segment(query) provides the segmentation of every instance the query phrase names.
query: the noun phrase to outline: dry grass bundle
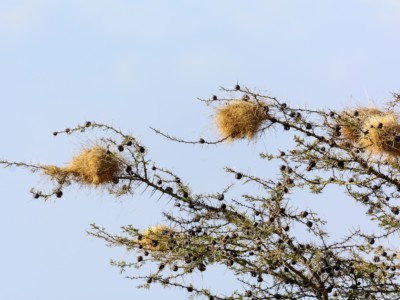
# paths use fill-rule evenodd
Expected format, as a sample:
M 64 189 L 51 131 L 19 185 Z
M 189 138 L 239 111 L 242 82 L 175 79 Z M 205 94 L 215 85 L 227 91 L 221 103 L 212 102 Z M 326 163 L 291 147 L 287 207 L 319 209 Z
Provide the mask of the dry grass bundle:
M 164 225 L 158 225 L 147 229 L 142 233 L 142 239 L 138 242 L 142 245 L 144 249 L 148 250 L 157 251 L 164 251 L 168 250 L 168 242 L 172 235 L 175 233 L 173 229 Z
M 88 149 L 84 149 L 80 154 L 74 157 L 68 166 L 63 168 L 51 165 L 44 167 L 46 174 L 62 182 L 71 176 L 77 181 L 83 184 L 93 185 L 98 186 L 102 184 L 106 184 L 112 182 L 114 177 L 119 175 L 123 169 L 123 165 L 121 159 L 114 154 L 99 146 L 95 146 Z
M 390 113 L 383 115 L 377 115 L 371 116 L 364 121 L 364 126 L 365 130 L 368 130 L 368 134 L 366 134 L 358 140 L 358 144 L 363 147 L 364 147 L 374 154 L 381 154 L 385 153 L 391 156 L 395 156 L 396 157 L 400 156 L 400 141 L 397 140 L 400 133 L 400 124 L 398 123 L 398 119 L 396 115 L 392 113 Z
M 341 127 L 341 134 L 347 142 L 348 141 L 353 142 L 357 142 L 361 135 L 361 131 L 365 120 L 370 117 L 378 115 L 383 115 L 383 112 L 375 108 L 371 108 L 363 107 L 351 112 L 347 111 L 342 113 L 339 120 Z
M 222 136 L 228 138 L 228 140 L 232 141 L 236 139 L 241 139 L 246 138 L 250 139 L 254 138 L 263 121 L 267 119 L 267 115 L 263 107 L 257 103 L 248 101 L 238 100 L 237 101 L 233 101 L 226 105 L 218 108 L 216 116 L 216 122 L 219 130 Z

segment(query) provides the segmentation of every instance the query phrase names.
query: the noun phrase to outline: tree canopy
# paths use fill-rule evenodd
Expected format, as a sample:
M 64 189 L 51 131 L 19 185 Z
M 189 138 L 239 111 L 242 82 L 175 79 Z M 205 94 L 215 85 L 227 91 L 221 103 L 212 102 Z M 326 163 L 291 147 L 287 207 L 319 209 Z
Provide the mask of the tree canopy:
M 235 179 L 235 183 L 207 193 L 197 193 L 191 189 L 190 178 L 184 178 L 148 158 L 148 149 L 134 137 L 110 125 L 89 121 L 77 126 L 54 132 L 54 136 L 81 134 L 91 130 L 102 132 L 102 136 L 96 143 L 81 150 L 66 167 L 6 161 L 0 162 L 5 167 L 14 166 L 23 167 L 33 172 L 41 172 L 52 179 L 53 186 L 47 191 L 32 189 L 31 194 L 37 199 L 61 198 L 71 184 L 103 189 L 116 197 L 133 194 L 142 187 L 174 203 L 174 211 L 166 211 L 163 215 L 165 222 L 142 231 L 129 224 L 122 227 L 120 233 L 112 233 L 97 224 L 92 224 L 89 234 L 105 241 L 108 245 L 127 249 L 132 254 L 129 260 L 113 260 L 112 264 L 140 283 L 140 287 L 150 287 L 154 284 L 185 289 L 191 297 L 211 299 L 400 299 L 399 266 L 398 250 L 389 245 L 391 240 L 396 238 L 400 228 L 399 208 L 397 202 L 400 197 L 400 126 L 396 111 L 400 96 L 395 94 L 385 107 L 356 107 L 342 111 L 318 110 L 292 107 L 276 98 L 237 85 L 231 89 L 222 89 L 221 94 L 201 101 L 214 108 L 216 123 L 220 132 L 220 138 L 215 140 L 200 138 L 185 140 L 156 129 L 154 131 L 172 142 L 216 146 L 222 143 L 232 143 L 239 139 L 257 140 L 268 131 L 277 130 L 285 132 L 293 138 L 295 147 L 287 149 L 269 149 L 271 153 L 260 153 L 260 159 L 279 162 L 279 174 L 276 178 L 262 177 L 227 167 L 225 171 Z M 357 229 L 338 239 L 331 239 L 325 223 L 313 210 L 301 210 L 290 203 L 298 191 L 306 190 L 319 195 L 329 186 L 336 186 L 360 204 L 360 208 L 379 229 L 373 234 Z M 188 279 L 194 271 L 206 274 L 211 265 L 221 265 L 233 272 L 244 289 L 225 294 L 196 285 Z M 251 191 L 238 195 L 236 187 L 258 186 L 260 192 L 256 194 Z

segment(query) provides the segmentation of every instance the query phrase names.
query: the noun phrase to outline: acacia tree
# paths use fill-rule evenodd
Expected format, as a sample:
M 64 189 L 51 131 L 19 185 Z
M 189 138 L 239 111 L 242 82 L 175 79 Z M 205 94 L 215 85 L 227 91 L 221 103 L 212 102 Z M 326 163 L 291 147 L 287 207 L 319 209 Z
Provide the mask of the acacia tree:
M 222 89 L 222 93 L 230 96 L 222 98 L 215 96 L 202 102 L 216 107 L 216 121 L 222 136 L 221 140 L 209 141 L 203 139 L 188 141 L 154 130 L 173 142 L 214 145 L 239 139 L 254 139 L 270 130 L 282 128 L 294 137 L 295 147 L 273 154 L 261 153 L 261 159 L 280 162 L 280 175 L 275 178 L 262 178 L 230 168 L 224 169 L 235 178 L 236 183 L 209 193 L 195 193 L 190 187 L 189 181 L 150 160 L 147 155 L 147 149 L 132 136 L 105 124 L 90 122 L 53 133 L 69 135 L 93 130 L 103 131 L 103 136 L 96 145 L 83 150 L 66 167 L 1 161 L 1 165 L 24 167 L 33 172 L 41 171 L 51 178 L 54 185 L 49 192 L 30 190 L 35 198 L 62 197 L 69 184 L 74 184 L 106 188 L 110 194 L 117 196 L 133 194 L 141 185 L 175 203 L 175 211 L 164 213 L 165 225 L 153 226 L 143 232 L 131 225 L 124 226 L 119 234 L 109 232 L 104 228 L 92 223 L 89 234 L 103 240 L 110 246 L 123 247 L 132 253 L 130 261 L 112 261 L 113 265 L 128 273 L 127 277 L 141 281 L 140 287 L 148 287 L 154 284 L 185 289 L 193 297 L 211 299 L 400 299 L 400 291 L 397 250 L 384 245 L 400 230 L 399 208 L 394 204 L 400 196 L 400 128 L 395 111 L 400 98 L 397 94 L 383 109 L 361 107 L 340 112 L 297 108 L 291 107 L 275 98 L 237 86 L 233 89 Z M 289 196 L 296 197 L 296 191 L 308 189 L 319 195 L 329 185 L 339 186 L 352 198 L 359 202 L 372 222 L 381 228 L 373 234 L 355 230 L 338 240 L 332 240 L 325 228 L 325 222 L 312 210 L 300 211 L 292 205 Z M 186 278 L 193 272 L 208 272 L 209 265 L 222 265 L 231 270 L 244 288 L 226 295 L 187 282 Z M 249 193 L 234 196 L 236 185 L 258 185 L 261 192 L 257 195 Z M 148 264 L 153 270 L 147 274 L 139 270 Z

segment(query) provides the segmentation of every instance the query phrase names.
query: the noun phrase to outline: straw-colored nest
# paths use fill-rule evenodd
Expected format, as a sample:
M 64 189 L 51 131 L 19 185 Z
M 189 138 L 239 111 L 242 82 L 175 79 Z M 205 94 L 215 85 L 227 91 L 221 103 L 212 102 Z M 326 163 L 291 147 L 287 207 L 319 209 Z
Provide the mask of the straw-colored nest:
M 358 142 L 360 146 L 364 147 L 374 154 L 381 154 L 385 153 L 391 156 L 400 156 L 400 143 L 397 139 L 397 137 L 400 133 L 400 124 L 398 123 L 398 119 L 396 115 L 392 113 L 390 113 L 383 115 L 375 115 L 371 116 L 364 121 L 364 126 L 366 133 L 360 138 Z
M 233 101 L 228 104 L 217 109 L 216 120 L 217 126 L 222 136 L 231 141 L 238 139 L 253 139 L 256 135 L 263 121 L 267 119 L 267 115 L 263 106 L 257 103 L 248 101 L 238 100 L 237 101 Z
M 97 186 L 109 183 L 113 181 L 113 179 L 121 173 L 123 168 L 122 160 L 112 153 L 100 146 L 95 146 L 88 149 L 84 149 L 81 153 L 74 157 L 67 167 L 59 167 L 51 165 L 47 166 L 44 166 L 44 173 L 60 181 L 65 181 L 66 179 L 71 177 L 75 180 L 83 184 L 93 185 Z
M 164 251 L 169 250 L 169 243 L 172 237 L 176 232 L 172 229 L 164 225 L 158 225 L 149 228 L 145 230 L 142 234 L 142 239 L 137 242 L 142 245 L 144 250 L 159 251 Z
M 373 116 L 380 115 L 384 115 L 383 112 L 375 108 L 371 108 L 363 107 L 351 112 L 347 111 L 343 112 L 340 116 L 339 122 L 341 126 L 341 134 L 343 138 L 347 141 L 353 142 L 357 142 L 361 136 L 363 125 L 365 120 Z M 356 117 L 354 114 L 356 110 L 358 114 Z

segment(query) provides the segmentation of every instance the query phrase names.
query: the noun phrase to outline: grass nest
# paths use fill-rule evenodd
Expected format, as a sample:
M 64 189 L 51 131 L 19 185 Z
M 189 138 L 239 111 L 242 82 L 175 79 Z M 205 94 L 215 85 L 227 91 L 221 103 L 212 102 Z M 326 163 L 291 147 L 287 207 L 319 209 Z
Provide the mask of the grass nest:
M 63 182 L 71 178 L 82 184 L 98 186 L 112 182 L 114 178 L 120 175 L 123 170 L 123 163 L 121 158 L 100 146 L 95 146 L 87 149 L 84 149 L 77 155 L 73 158 L 67 167 L 60 167 L 52 165 L 44 166 L 44 173 L 57 180 Z
M 392 112 L 384 112 L 375 108 L 367 108 L 363 107 L 353 111 L 352 112 L 348 111 L 343 112 L 337 120 L 337 125 L 340 125 L 341 129 L 341 134 L 344 142 L 358 146 L 375 155 L 382 155 L 386 154 L 389 158 L 400 157 L 400 126 L 397 115 Z
M 142 245 L 144 250 L 159 251 L 165 251 L 169 250 L 169 246 L 171 239 L 174 235 L 175 231 L 169 227 L 164 225 L 158 225 L 149 228 L 143 231 L 141 240 L 137 241 Z
M 224 106 L 218 107 L 216 115 L 216 120 L 217 126 L 221 135 L 231 141 L 239 139 L 253 139 L 259 130 L 261 125 L 267 118 L 267 114 L 264 107 L 258 103 L 252 102 L 251 101 L 235 100 Z
M 373 116 L 385 115 L 383 112 L 375 108 L 371 108 L 363 107 L 351 112 L 347 111 L 343 112 L 340 116 L 339 122 L 341 126 L 341 134 L 346 141 L 353 142 L 357 142 L 362 135 L 363 126 L 365 120 Z
M 384 115 L 377 115 L 371 116 L 364 121 L 365 134 L 359 139 L 358 144 L 363 147 L 369 150 L 371 153 L 380 155 L 385 153 L 392 157 L 400 157 L 400 124 L 398 123 L 398 119 L 396 115 L 392 113 L 389 113 Z

